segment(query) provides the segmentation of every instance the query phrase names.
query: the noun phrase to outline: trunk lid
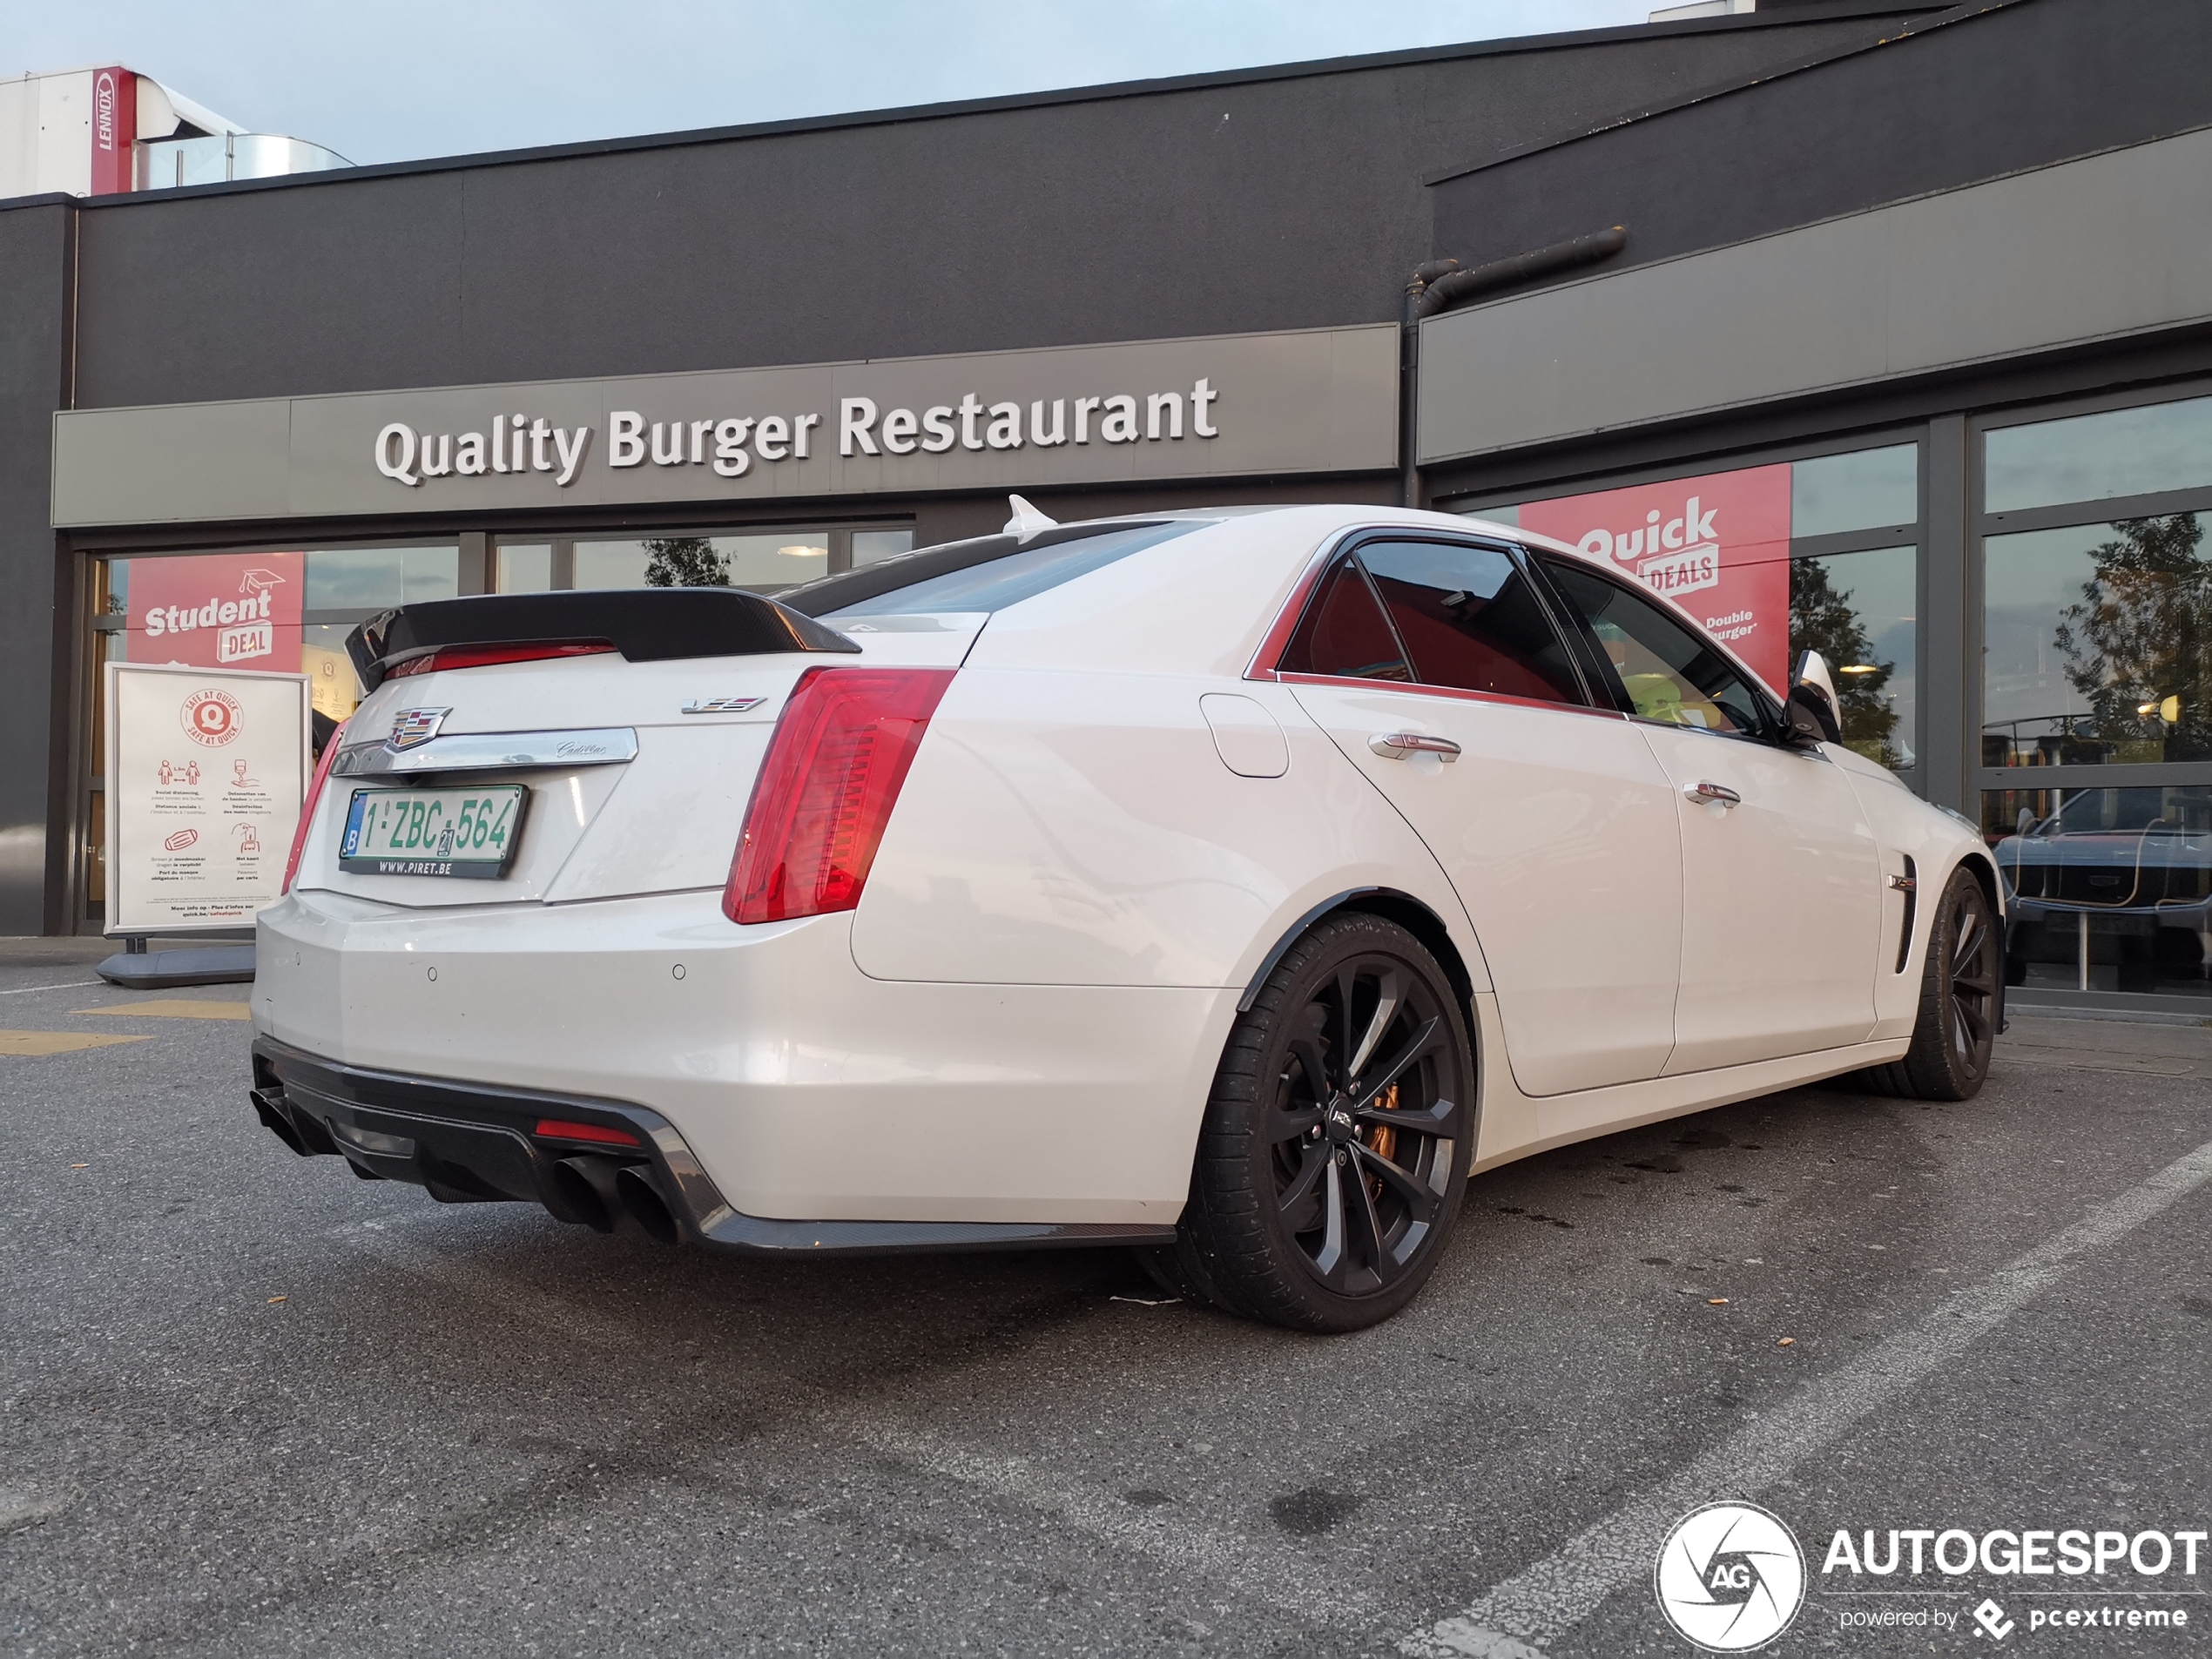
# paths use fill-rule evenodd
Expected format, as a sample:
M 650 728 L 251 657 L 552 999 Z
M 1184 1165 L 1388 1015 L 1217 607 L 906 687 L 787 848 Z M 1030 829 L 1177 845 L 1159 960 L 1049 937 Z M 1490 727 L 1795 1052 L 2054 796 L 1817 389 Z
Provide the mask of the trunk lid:
M 813 666 L 958 666 L 987 617 L 899 618 L 896 629 L 857 629 L 846 650 L 789 649 L 755 653 L 635 661 L 615 651 L 396 675 L 383 679 L 356 710 L 320 797 L 294 886 L 408 907 L 494 907 L 584 900 L 725 886 L 748 801 L 782 707 L 802 673 Z M 357 792 L 520 785 L 528 792 L 511 864 L 497 880 L 359 873 L 340 867 L 340 842 Z

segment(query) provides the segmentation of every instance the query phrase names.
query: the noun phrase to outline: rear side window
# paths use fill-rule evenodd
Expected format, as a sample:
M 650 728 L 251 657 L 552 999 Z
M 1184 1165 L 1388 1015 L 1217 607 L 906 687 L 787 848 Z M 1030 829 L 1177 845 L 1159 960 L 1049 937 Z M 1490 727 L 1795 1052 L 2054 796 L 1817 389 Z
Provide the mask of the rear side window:
M 1359 562 L 1347 555 L 1332 565 L 1299 624 L 1280 664 L 1281 671 L 1407 682 L 1413 678 L 1400 645 Z
M 1511 556 L 1499 549 L 1443 543 L 1406 542 L 1368 543 L 1359 550 L 1421 683 L 1545 701 L 1581 704 L 1585 695 L 1564 643 L 1525 572 Z
M 1757 736 L 1767 728 L 1761 701 L 1743 677 L 1711 644 L 1648 600 L 1616 583 L 1563 560 L 1546 560 L 1547 570 L 1568 601 L 1588 624 L 1599 646 L 1617 673 L 1637 718 L 1735 735 Z

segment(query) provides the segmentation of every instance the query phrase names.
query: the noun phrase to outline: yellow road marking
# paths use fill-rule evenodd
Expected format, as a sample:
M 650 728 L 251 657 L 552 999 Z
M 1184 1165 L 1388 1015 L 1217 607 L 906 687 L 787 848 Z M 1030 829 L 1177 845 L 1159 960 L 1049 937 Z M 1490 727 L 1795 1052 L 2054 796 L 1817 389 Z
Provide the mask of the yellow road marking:
M 72 1011 L 78 1015 L 89 1015 L 184 1019 L 199 1019 L 245 1022 L 250 1018 L 250 1004 L 242 1001 L 186 999 L 155 999 L 151 1001 Z
M 0 1055 L 47 1055 L 153 1039 L 148 1036 L 73 1032 L 0 1030 Z

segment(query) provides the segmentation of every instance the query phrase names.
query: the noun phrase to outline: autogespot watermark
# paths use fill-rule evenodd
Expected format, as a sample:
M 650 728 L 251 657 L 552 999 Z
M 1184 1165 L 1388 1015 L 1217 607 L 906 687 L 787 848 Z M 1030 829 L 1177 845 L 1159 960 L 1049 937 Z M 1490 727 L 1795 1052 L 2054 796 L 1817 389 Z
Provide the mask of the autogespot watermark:
M 1786 1630 L 1804 1602 L 1805 1573 L 1804 1555 L 1789 1527 L 1770 1512 L 1746 1503 L 1716 1502 L 1695 1510 L 1676 1523 L 1662 1546 L 1655 1568 L 1655 1589 L 1661 1609 L 1677 1633 L 1701 1649 L 1716 1653 L 1748 1652 L 1767 1645 Z
M 1787 1630 L 1807 1599 L 1817 1598 L 1838 1632 L 1912 1632 L 1963 1635 L 1993 1647 L 2051 1632 L 2094 1639 L 2093 1632 L 2201 1631 L 2212 1619 L 2199 1567 L 2212 1563 L 2207 1529 L 2003 1528 L 1929 1527 L 1836 1529 L 1814 1576 L 1789 1527 L 1768 1510 L 1741 1502 L 1716 1502 L 1693 1511 L 1669 1530 L 1655 1564 L 1655 1588 L 1661 1610 L 1676 1631 L 1699 1649 L 1716 1653 L 1747 1652 L 1768 1645 Z

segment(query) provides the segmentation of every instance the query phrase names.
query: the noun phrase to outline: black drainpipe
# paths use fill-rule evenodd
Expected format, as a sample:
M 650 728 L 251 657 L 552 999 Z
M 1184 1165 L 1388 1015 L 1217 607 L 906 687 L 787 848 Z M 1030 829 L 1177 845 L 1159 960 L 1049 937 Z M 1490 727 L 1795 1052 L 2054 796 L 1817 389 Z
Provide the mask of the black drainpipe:
M 1416 267 L 1406 287 L 1402 318 L 1400 443 L 1401 457 L 1401 504 L 1413 509 L 1425 505 L 1419 469 L 1417 439 L 1420 321 L 1487 293 L 1608 259 L 1626 246 L 1626 228 L 1617 226 L 1461 271 L 1453 259 L 1431 261 Z
M 1420 307 L 1431 284 L 1459 270 L 1457 260 L 1446 258 L 1417 266 L 1405 291 L 1401 322 L 1401 402 L 1400 412 L 1401 506 L 1418 509 L 1423 505 L 1416 448 L 1419 320 L 1423 313 Z

